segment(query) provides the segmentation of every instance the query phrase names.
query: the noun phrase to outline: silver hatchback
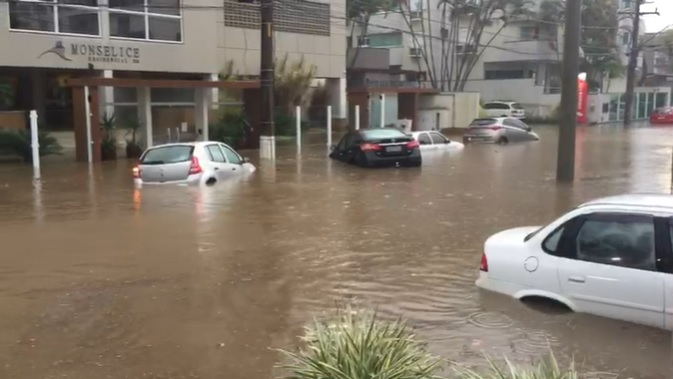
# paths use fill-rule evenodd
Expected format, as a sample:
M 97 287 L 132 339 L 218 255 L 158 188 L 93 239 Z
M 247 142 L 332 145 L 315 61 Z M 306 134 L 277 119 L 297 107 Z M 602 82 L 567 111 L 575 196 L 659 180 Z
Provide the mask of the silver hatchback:
M 475 119 L 469 126 L 463 137 L 464 143 L 491 143 L 506 144 L 512 142 L 535 141 L 539 140 L 539 136 L 532 130 L 532 128 L 519 119 L 504 117 L 484 118 Z
M 202 141 L 204 142 L 180 143 L 174 143 L 155 146 L 148 149 L 142 154 L 138 164 L 133 170 L 134 183 L 138 186 L 145 184 L 185 184 L 196 185 L 211 184 L 256 171 L 256 167 L 226 144 L 214 141 Z

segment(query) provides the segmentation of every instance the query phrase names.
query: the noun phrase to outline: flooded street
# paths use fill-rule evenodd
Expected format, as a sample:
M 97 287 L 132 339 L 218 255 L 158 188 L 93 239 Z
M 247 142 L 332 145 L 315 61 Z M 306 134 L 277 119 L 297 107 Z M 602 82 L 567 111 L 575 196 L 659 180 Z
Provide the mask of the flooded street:
M 463 152 L 425 154 L 422 169 L 362 170 L 325 159 L 325 145 L 305 147 L 302 161 L 296 161 L 293 147 L 281 148 L 275 168 L 265 164 L 249 179 L 208 188 L 148 188 L 134 190 L 130 176 L 130 162 L 107 163 L 92 169 L 69 162 L 45 162 L 41 189 L 33 190 L 30 167 L 0 164 L 0 378 L 194 378 L 269 379 L 278 373 L 273 367 L 281 357 L 273 348 L 293 348 L 304 323 L 345 303 L 375 306 L 384 317 L 406 317 L 430 343 L 431 350 L 449 360 L 472 364 L 483 362 L 483 353 L 524 361 L 545 352 L 549 344 L 562 360 L 573 356 L 584 372 L 592 372 L 594 378 L 671 378 L 671 334 L 663 331 L 581 314 L 546 314 L 499 295 L 480 293 L 474 284 L 485 237 L 504 228 L 545 223 L 583 201 L 600 196 L 626 192 L 670 192 L 673 129 L 596 127 L 578 130 L 576 182 L 572 188 L 555 185 L 556 128 L 539 128 L 541 142 L 506 146 L 467 146 Z

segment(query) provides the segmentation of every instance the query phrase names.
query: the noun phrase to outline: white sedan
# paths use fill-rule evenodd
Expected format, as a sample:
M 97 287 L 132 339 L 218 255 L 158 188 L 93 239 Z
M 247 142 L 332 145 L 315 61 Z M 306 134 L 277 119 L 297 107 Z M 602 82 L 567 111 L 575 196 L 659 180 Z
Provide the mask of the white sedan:
M 453 141 L 449 139 L 442 134 L 436 131 L 420 131 L 411 133 L 412 137 L 419 143 L 421 151 L 435 150 L 450 151 L 459 150 L 464 148 L 464 144 L 459 142 Z
M 623 195 L 595 200 L 582 205 L 543 227 L 525 227 L 507 230 L 491 236 L 485 243 L 477 286 L 523 300 L 529 298 L 545 298 L 561 304 L 573 310 L 665 329 L 673 330 L 673 251 L 672 247 L 673 215 L 673 195 Z

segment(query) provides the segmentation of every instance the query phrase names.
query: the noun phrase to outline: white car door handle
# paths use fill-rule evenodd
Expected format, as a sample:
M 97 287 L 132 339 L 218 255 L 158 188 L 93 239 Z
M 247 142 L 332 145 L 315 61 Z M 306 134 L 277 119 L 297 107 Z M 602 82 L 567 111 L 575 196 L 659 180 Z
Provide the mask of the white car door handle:
M 585 283 L 586 281 L 587 280 L 583 277 L 576 276 L 572 276 L 568 278 L 569 283 L 570 282 L 577 283 Z

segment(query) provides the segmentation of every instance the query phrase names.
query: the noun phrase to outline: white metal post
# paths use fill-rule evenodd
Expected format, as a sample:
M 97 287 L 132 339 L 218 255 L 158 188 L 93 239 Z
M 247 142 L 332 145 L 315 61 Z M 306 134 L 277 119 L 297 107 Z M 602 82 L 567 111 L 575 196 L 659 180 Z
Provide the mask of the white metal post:
M 327 147 L 331 149 L 332 143 L 332 106 L 330 105 L 328 106 L 327 107 Z
M 296 111 L 296 117 L 295 115 L 296 123 L 296 134 L 297 142 L 296 140 L 297 150 L 297 154 L 301 154 L 301 108 L 300 106 L 296 106 L 295 113 Z
M 359 130 L 360 128 L 360 109 L 359 105 L 355 105 L 355 130 Z
M 385 94 L 381 94 L 380 97 L 380 126 L 381 128 L 385 127 Z
M 31 139 L 32 159 L 34 174 L 33 178 L 35 182 L 41 180 L 40 163 L 39 149 L 38 126 L 38 115 L 36 110 L 31 110 L 30 113 Z
M 171 128 L 167 128 L 167 133 L 168 143 L 171 143 L 172 141 Z
M 89 98 L 90 94 L 89 87 L 85 85 L 84 89 L 85 107 L 85 118 L 87 146 L 87 155 L 88 163 L 91 164 L 93 159 L 92 154 L 93 154 L 92 149 L 92 136 L 91 113 L 91 107 Z

